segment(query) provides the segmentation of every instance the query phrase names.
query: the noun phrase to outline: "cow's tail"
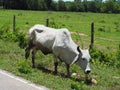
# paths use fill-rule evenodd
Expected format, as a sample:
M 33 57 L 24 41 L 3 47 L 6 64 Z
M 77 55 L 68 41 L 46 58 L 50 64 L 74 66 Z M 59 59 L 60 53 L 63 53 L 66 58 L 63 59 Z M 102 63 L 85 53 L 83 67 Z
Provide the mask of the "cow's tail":
M 29 39 L 28 44 L 25 50 L 25 58 L 27 59 L 29 57 L 31 49 L 35 46 L 31 40 L 30 41 Z
M 36 33 L 40 33 L 44 31 L 43 30 L 35 29 L 31 29 L 29 33 L 29 39 L 28 44 L 25 50 L 25 58 L 27 59 L 29 57 L 31 49 L 34 47 L 35 47 L 36 43 L 35 44 L 36 40 Z
M 36 38 L 35 31 L 34 29 L 33 31 L 29 33 L 29 40 L 27 46 L 25 50 L 25 58 L 27 59 L 29 57 L 31 49 L 35 46 L 35 43 L 34 42 Z

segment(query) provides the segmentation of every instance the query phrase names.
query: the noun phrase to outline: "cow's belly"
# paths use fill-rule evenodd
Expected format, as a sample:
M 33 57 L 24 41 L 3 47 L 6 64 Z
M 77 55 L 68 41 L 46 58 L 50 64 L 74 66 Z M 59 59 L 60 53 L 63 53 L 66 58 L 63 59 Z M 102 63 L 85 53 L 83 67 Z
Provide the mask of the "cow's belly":
M 42 45 L 38 43 L 37 43 L 36 47 L 37 45 L 36 49 L 39 50 L 41 50 L 44 55 L 46 55 L 52 53 L 52 50 L 46 47 L 45 47 Z
M 55 36 L 51 34 L 45 35 L 47 34 L 38 34 L 36 37 L 36 43 L 38 47 L 38 49 L 40 49 L 45 55 L 51 53 L 52 53 L 52 49 L 55 38 Z
M 54 54 L 62 61 L 68 64 L 71 64 L 77 55 L 77 53 L 76 52 L 71 50 L 67 48 L 59 47 L 55 47 L 53 51 Z

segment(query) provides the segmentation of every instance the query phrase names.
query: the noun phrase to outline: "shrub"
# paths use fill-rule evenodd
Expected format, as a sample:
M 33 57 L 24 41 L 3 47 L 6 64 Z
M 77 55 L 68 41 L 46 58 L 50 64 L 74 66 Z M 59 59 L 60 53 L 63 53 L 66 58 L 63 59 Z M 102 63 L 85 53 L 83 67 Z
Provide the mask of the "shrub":
M 119 65 L 118 60 L 114 57 L 116 57 L 114 53 L 110 52 L 112 53 L 107 53 L 105 50 L 105 52 L 97 49 L 95 48 L 94 47 L 91 51 L 92 62 L 95 63 L 97 62 L 105 64 L 109 66 L 115 66 L 115 67 Z M 119 55 L 117 54 L 118 56 L 117 55 L 118 59 L 120 54 Z M 115 52 L 117 53 L 118 53 L 119 52 Z
M 25 48 L 27 45 L 27 40 L 24 33 L 20 32 L 15 32 L 16 40 L 14 41 L 17 41 L 20 48 Z
M 22 73 L 27 74 L 32 72 L 32 69 L 30 65 L 27 61 L 22 61 L 17 64 L 18 70 L 21 74 Z
M 0 29 L 0 39 L 1 39 L 5 40 L 10 41 L 18 42 L 18 44 L 20 48 L 24 48 L 27 44 L 27 40 L 24 33 L 23 32 L 19 32 L 16 28 L 16 32 L 10 31 L 10 26 L 6 25 L 3 25 Z
M 49 27 L 56 28 L 58 29 L 59 28 L 65 27 L 65 24 L 63 23 L 56 23 L 54 20 L 54 18 L 51 18 L 51 20 L 49 24 Z
M 10 31 L 10 26 L 8 25 L 3 25 L 0 29 L 0 38 L 6 40 L 10 40 L 10 41 L 14 39 L 15 39 L 15 35 Z
M 101 26 L 103 27 L 98 28 L 98 31 L 105 32 L 105 26 Z

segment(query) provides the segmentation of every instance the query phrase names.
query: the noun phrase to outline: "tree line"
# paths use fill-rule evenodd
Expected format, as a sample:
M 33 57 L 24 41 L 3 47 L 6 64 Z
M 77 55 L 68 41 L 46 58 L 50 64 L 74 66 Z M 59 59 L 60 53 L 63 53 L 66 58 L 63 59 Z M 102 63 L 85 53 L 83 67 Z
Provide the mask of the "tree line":
M 69 1 L 65 2 L 62 0 L 58 0 L 58 2 L 57 2 L 53 0 L 0 0 L 0 5 L 3 6 L 4 9 L 15 9 L 30 10 L 45 10 L 60 11 L 68 11 L 83 12 L 91 12 L 106 13 L 120 13 L 120 2 L 119 2 L 120 0 L 116 1 L 117 0 L 108 0 L 103 2 L 102 0 L 93 0 L 89 1 L 85 0 L 81 1 L 82 0 L 75 0 L 72 2 Z

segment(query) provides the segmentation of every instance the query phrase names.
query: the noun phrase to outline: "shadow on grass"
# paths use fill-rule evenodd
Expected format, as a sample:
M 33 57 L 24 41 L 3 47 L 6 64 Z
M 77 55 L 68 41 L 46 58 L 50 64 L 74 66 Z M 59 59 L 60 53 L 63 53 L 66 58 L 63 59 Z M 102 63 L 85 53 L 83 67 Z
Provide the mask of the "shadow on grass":
M 67 78 L 78 82 L 85 81 L 85 79 L 83 77 L 79 78 L 78 77 L 76 78 L 69 77 L 63 73 L 58 72 L 57 74 L 53 71 L 46 68 L 39 64 L 40 65 L 37 65 L 36 69 L 37 67 L 37 69 L 42 71 L 42 72 L 51 74 L 57 76 L 59 76 L 63 78 Z

